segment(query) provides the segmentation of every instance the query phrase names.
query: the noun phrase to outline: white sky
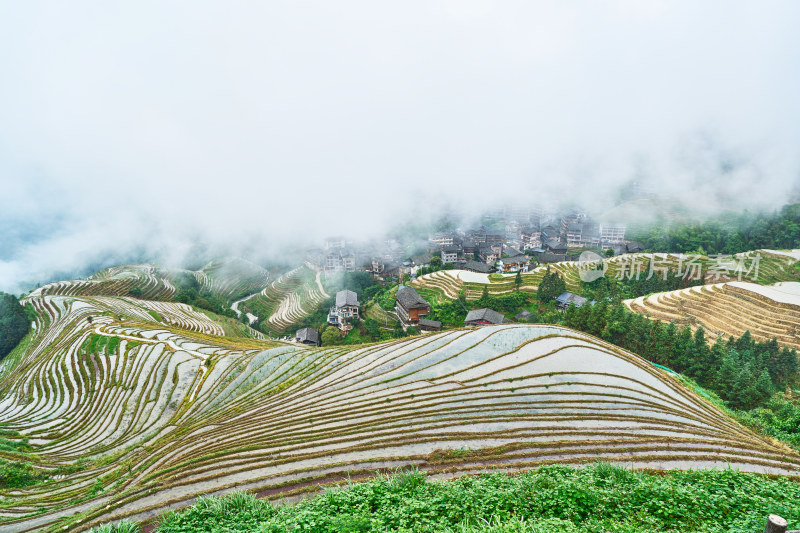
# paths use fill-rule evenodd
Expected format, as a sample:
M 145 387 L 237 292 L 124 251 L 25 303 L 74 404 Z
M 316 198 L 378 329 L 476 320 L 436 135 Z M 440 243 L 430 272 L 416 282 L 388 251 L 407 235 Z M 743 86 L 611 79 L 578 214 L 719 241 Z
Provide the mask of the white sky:
M 53 271 L 73 269 L 110 253 L 136 249 L 177 250 L 197 236 L 209 243 L 261 243 L 271 251 L 298 237 L 311 240 L 330 233 L 366 236 L 380 232 L 411 206 L 428 215 L 447 203 L 473 212 L 485 204 L 513 199 L 524 203 L 565 196 L 586 204 L 610 205 L 618 187 L 638 174 L 656 182 L 666 194 L 680 193 L 699 207 L 777 207 L 784 202 L 800 177 L 800 42 L 798 2 L 685 1 L 517 2 L 459 0 L 410 2 L 235 1 L 37 2 L 0 2 L 0 257 L 0 290 L 15 290 L 21 281 L 47 278 Z

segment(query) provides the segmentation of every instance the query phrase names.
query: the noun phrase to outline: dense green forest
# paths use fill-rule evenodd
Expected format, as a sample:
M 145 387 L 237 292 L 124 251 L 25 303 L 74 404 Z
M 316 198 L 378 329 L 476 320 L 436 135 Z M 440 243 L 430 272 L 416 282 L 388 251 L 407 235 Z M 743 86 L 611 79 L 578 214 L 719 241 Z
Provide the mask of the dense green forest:
M 167 513 L 160 517 L 155 533 L 194 533 L 218 531 L 249 531 L 266 533 L 301 532 L 348 532 L 525 533 L 640 533 L 644 531 L 726 533 L 755 533 L 763 531 L 768 514 L 774 513 L 789 519 L 789 528 L 800 527 L 800 484 L 785 477 L 771 477 L 728 470 L 673 471 L 660 473 L 634 472 L 603 462 L 584 468 L 554 465 L 516 474 L 490 473 L 447 481 L 430 481 L 420 472 L 402 472 L 332 489 L 293 505 L 281 505 L 241 492 L 221 497 L 200 498 L 190 509 Z M 139 530 L 135 524 L 125 523 L 119 526 L 105 526 L 95 533 L 133 533 Z
M 779 212 L 766 215 L 746 212 L 739 214 L 725 214 L 702 223 L 684 224 L 670 227 L 657 226 L 642 234 L 631 236 L 643 244 L 647 251 L 656 252 L 719 254 L 732 254 L 764 248 L 773 249 L 800 248 L 800 204 L 785 205 Z
M 10 294 L 0 293 L 0 361 L 13 350 L 30 329 L 33 318 L 31 315 L 32 309 L 28 311 L 22 306 L 17 298 Z

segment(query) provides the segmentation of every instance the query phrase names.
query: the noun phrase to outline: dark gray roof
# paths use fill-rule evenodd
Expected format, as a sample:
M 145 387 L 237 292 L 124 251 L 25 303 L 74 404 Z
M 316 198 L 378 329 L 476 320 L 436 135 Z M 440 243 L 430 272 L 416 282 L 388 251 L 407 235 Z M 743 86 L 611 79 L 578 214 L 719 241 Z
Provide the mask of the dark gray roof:
M 391 263 L 387 263 L 384 267 L 383 276 L 388 276 L 397 275 L 399 271 L 399 267 L 397 264 Z
M 417 254 L 411 258 L 413 262 L 417 265 L 425 265 L 429 264 L 432 256 L 426 253 L 421 254 Z
M 588 301 L 587 298 L 569 292 L 565 292 L 558 296 L 556 300 L 560 304 L 566 306 L 573 304 L 577 307 L 584 305 Z
M 396 296 L 397 300 L 405 310 L 431 307 L 430 304 L 419 295 L 415 289 L 405 286 L 403 286 L 398 289 Z
M 491 266 L 481 262 L 475 261 L 467 261 L 464 268 L 467 270 L 483 273 L 489 273 L 491 269 Z
M 351 306 L 359 306 L 358 298 L 356 293 L 348 290 L 339 291 L 336 295 L 336 307 Z
M 516 255 L 512 257 L 503 258 L 500 260 L 506 264 L 511 263 L 515 263 L 530 262 L 530 258 L 523 254 L 519 254 L 521 255 Z
M 296 339 L 301 342 L 312 342 L 319 345 L 319 334 L 317 330 L 312 328 L 304 328 L 296 331 Z
M 442 322 L 438 321 L 420 318 L 418 323 L 421 326 L 436 328 L 441 328 L 442 324 Z
M 556 239 L 550 239 L 552 240 L 548 240 L 545 244 L 547 248 L 548 247 L 552 249 L 566 249 L 567 245 L 566 244 L 561 242 Z
M 458 253 L 461 251 L 460 248 L 453 246 L 451 247 L 444 247 L 442 250 L 442 252 L 447 253 Z
M 633 242 L 627 243 L 625 246 L 627 252 L 632 253 L 641 252 L 644 248 L 644 247 L 641 243 L 634 241 Z
M 465 319 L 465 323 L 477 321 L 485 321 L 494 324 L 500 324 L 507 321 L 501 313 L 488 308 L 484 308 L 482 309 L 469 311 Z
M 553 263 L 562 261 L 566 261 L 566 254 L 557 254 L 546 252 L 538 255 L 539 262 L 544 263 Z

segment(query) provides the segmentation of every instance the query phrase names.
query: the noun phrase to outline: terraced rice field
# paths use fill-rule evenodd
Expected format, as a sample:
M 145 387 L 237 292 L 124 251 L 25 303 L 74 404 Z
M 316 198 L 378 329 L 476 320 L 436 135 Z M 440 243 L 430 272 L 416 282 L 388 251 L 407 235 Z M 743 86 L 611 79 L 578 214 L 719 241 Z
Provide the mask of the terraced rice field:
M 68 296 L 124 296 L 137 287 L 142 290 L 141 298 L 151 300 L 169 300 L 177 290 L 155 265 L 147 264 L 137 264 L 108 268 L 101 271 L 87 279 L 56 282 L 45 285 L 32 292 L 31 296 L 57 295 Z
M 212 262 L 197 271 L 164 268 L 149 264 L 124 265 L 105 269 L 84 280 L 75 280 L 50 283 L 39 288 L 31 294 L 37 296 L 50 295 L 73 296 L 127 296 L 135 287 L 141 290 L 140 298 L 148 300 L 170 300 L 177 290 L 172 282 L 179 273 L 186 273 L 196 278 L 199 282 L 201 291 L 207 290 L 230 301 L 242 295 L 262 290 L 268 284 L 269 272 L 259 266 L 239 258 L 229 258 Z
M 381 308 L 379 304 L 373 301 L 373 303 L 365 307 L 363 312 L 363 316 L 377 321 L 377 322 L 384 327 L 389 327 L 393 326 L 395 322 L 400 320 L 395 311 L 387 311 Z
M 682 254 L 659 254 L 640 253 L 619 255 L 602 261 L 606 277 L 632 278 L 637 275 L 642 279 L 652 276 L 663 276 L 664 268 L 676 272 L 695 272 L 690 264 L 700 265 L 704 277 L 709 281 L 730 281 L 738 276 L 724 276 L 720 270 L 708 269 L 716 264 L 716 258 L 700 257 L 693 263 L 689 262 L 690 256 Z M 509 293 L 515 290 L 515 273 L 490 275 L 461 270 L 446 270 L 423 275 L 410 283 L 412 287 L 437 291 L 449 299 L 456 299 L 463 288 L 467 300 L 479 299 L 485 286 L 492 295 Z M 800 272 L 795 255 L 800 256 L 800 251 L 790 252 L 779 252 L 761 250 L 737 255 L 735 259 L 725 261 L 725 265 L 742 258 L 745 269 L 749 267 L 755 254 L 760 254 L 758 278 L 754 281 L 763 284 L 770 284 L 780 281 L 791 281 L 800 280 Z M 576 261 L 566 261 L 548 265 L 551 271 L 559 272 L 565 281 L 568 291 L 581 293 L 581 268 L 588 267 Z M 522 275 L 521 290 L 535 292 L 548 266 L 541 265 Z M 743 276 L 743 280 L 750 280 L 750 276 Z
M 30 299 L 40 316 L 31 345 L 14 368 L 0 368 L 0 428 L 18 431 L 30 439 L 38 466 L 51 471 L 87 458 L 89 465 L 39 486 L 1 493 L 0 528 L 4 531 L 81 531 L 99 522 L 124 518 L 144 520 L 171 507 L 187 506 L 196 496 L 247 488 L 273 500 L 313 492 L 319 485 L 412 464 L 436 477 L 490 470 L 514 471 L 549 463 L 583 463 L 601 458 L 615 463 L 652 468 L 736 467 L 748 471 L 800 475 L 800 455 L 741 427 L 671 375 L 614 346 L 584 334 L 552 326 L 514 325 L 450 331 L 367 346 L 314 348 L 217 337 L 218 326 L 177 304 L 142 305 L 128 299 L 39 296 Z M 97 335 L 118 338 L 117 347 L 93 352 L 86 343 Z M 149 312 L 156 309 L 161 316 L 192 329 L 182 330 L 157 322 Z
M 510 293 L 516 290 L 514 282 L 516 274 L 495 274 L 491 275 L 462 270 L 445 270 L 423 275 L 408 284 L 414 288 L 432 290 L 440 293 L 450 299 L 457 299 L 462 288 L 468 300 L 475 300 L 481 297 L 485 286 L 490 294 L 495 295 Z M 538 267 L 531 272 L 522 275 L 522 280 L 521 290 L 535 292 L 544 273 L 544 267 Z M 557 267 L 552 264 L 551 269 L 569 274 L 573 267 L 564 263 L 559 263 Z M 579 279 L 577 275 L 577 268 L 575 268 L 575 278 Z M 571 280 L 574 288 L 575 280 Z
M 420 277 L 411 283 L 413 287 L 438 291 L 448 298 L 453 299 L 458 297 L 459 291 L 463 289 L 468 300 L 479 299 L 485 286 L 488 292 L 495 295 L 514 292 L 516 273 L 500 274 L 483 274 L 462 270 L 437 271 Z M 605 275 L 609 277 L 623 276 L 628 277 L 632 271 L 640 271 L 642 279 L 646 277 L 650 271 L 653 254 L 626 254 L 604 260 Z M 549 264 L 550 271 L 560 273 L 566 284 L 567 290 L 579 293 L 581 289 L 581 268 L 590 268 L 576 260 Z M 541 265 L 522 275 L 521 290 L 535 292 L 549 265 Z M 656 258 L 655 268 L 670 268 L 677 271 L 682 258 L 677 255 L 664 255 Z M 601 268 L 598 264 L 597 269 Z
M 748 330 L 756 340 L 765 341 L 775 337 L 781 345 L 800 350 L 800 282 L 780 282 L 770 287 L 744 282 L 730 282 L 688 288 L 672 292 L 660 293 L 625 301 L 625 305 L 633 311 L 647 315 L 651 318 L 702 327 L 711 334 L 738 337 Z
M 759 269 L 758 278 L 756 282 L 763 285 L 771 285 L 778 282 L 789 281 L 800 281 L 800 250 L 787 250 L 783 251 L 769 250 L 759 250 L 756 252 L 750 252 L 743 254 L 737 254 L 737 257 L 741 257 L 752 258 L 757 252 L 761 257 L 759 264 Z M 753 281 L 749 279 L 745 281 Z
M 207 290 L 231 300 L 259 291 L 267 285 L 269 277 L 269 272 L 260 266 L 240 258 L 226 258 L 212 261 L 195 274 L 201 285 L 201 290 Z
M 315 311 L 323 301 L 330 297 L 322 286 L 319 272 L 315 272 L 306 266 L 302 266 L 284 274 L 270 284 L 258 295 L 253 297 L 242 303 L 243 309 L 251 309 L 256 314 L 262 317 L 266 317 L 265 326 L 274 331 L 282 331 L 294 323 Z

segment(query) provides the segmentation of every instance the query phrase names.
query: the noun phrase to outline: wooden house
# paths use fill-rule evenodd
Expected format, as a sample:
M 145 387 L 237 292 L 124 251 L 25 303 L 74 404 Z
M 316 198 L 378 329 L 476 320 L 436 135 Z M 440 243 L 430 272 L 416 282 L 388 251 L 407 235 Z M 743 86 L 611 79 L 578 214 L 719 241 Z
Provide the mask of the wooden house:
M 421 317 L 430 313 L 430 304 L 419 295 L 415 289 L 405 286 L 401 286 L 398 290 L 396 296 L 396 311 L 404 325 L 417 325 Z

